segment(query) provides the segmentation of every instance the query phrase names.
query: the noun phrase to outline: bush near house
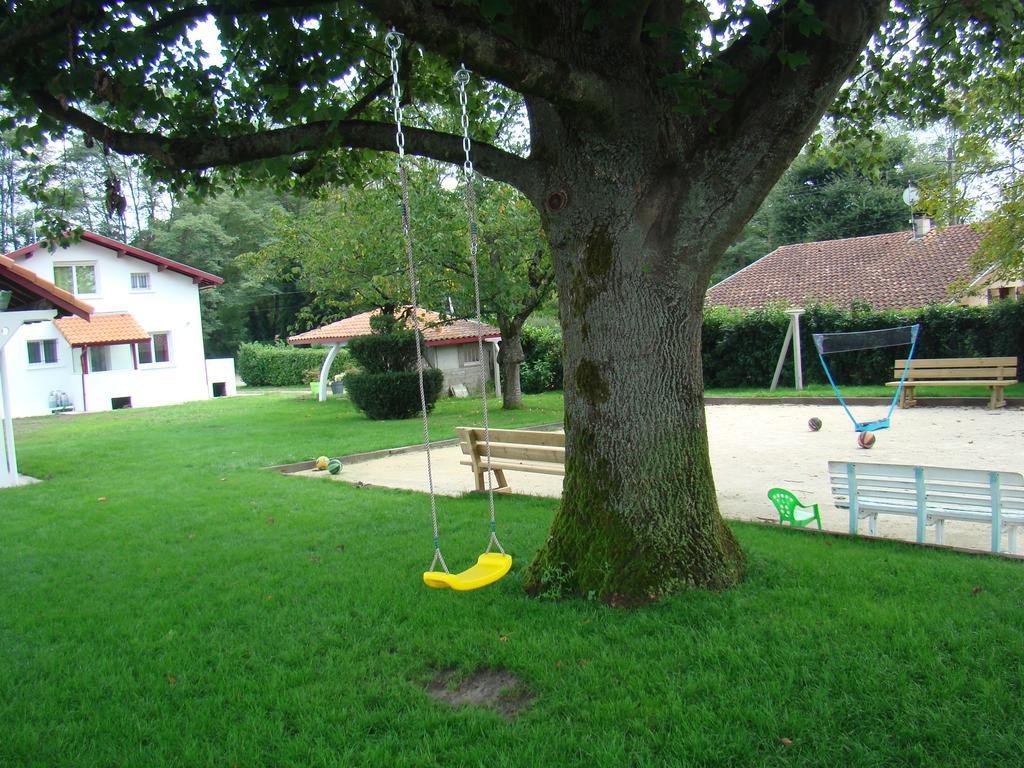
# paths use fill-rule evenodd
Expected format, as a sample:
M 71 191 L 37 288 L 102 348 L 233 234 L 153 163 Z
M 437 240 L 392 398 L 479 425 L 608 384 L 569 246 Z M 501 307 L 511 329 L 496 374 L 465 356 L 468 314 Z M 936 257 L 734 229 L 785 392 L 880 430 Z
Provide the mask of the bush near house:
M 411 331 L 398 330 L 388 333 L 377 333 L 352 339 L 348 347 L 352 358 L 363 370 L 346 376 L 346 388 L 354 405 L 371 419 L 404 419 L 415 415 L 420 409 L 419 383 L 416 368 L 415 337 Z M 443 388 L 444 374 L 438 369 L 424 368 L 424 390 L 428 411 L 432 409 Z
M 244 343 L 239 346 L 236 362 L 236 367 L 239 375 L 248 386 L 289 386 L 307 383 L 305 373 L 311 369 L 316 369 L 318 375 L 328 351 L 327 349 L 311 349 L 259 343 Z M 347 351 L 341 348 L 332 364 L 330 373 L 331 377 L 351 366 Z

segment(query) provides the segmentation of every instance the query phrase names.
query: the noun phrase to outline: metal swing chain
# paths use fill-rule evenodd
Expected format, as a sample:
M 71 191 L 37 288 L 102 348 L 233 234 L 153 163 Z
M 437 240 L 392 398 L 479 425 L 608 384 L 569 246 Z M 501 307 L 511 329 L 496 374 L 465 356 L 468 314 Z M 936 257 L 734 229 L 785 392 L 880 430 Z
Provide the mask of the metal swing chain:
M 472 269 L 477 330 L 477 339 L 479 362 L 479 382 L 480 388 L 488 473 L 488 500 L 490 516 L 490 536 L 486 551 L 490 553 L 492 546 L 496 546 L 501 554 L 506 554 L 496 534 L 496 522 L 494 498 L 493 473 L 491 469 L 491 446 L 486 385 L 486 371 L 483 347 L 483 325 L 481 307 L 478 262 L 477 258 L 478 250 L 477 208 L 474 184 L 474 172 L 471 157 L 471 140 L 469 134 L 469 124 L 466 87 L 470 79 L 470 73 L 462 64 L 454 77 L 458 86 L 465 158 L 463 165 L 463 172 L 465 185 L 465 198 L 470 238 L 470 260 Z
M 385 35 L 385 43 L 390 52 L 393 110 L 396 127 L 397 167 L 400 180 L 403 236 L 407 260 L 407 266 L 411 289 L 414 333 L 423 433 L 423 443 L 425 447 L 434 548 L 434 554 L 429 570 L 433 570 L 436 564 L 440 564 L 445 573 L 450 572 L 441 552 L 440 545 L 434 484 L 432 473 L 431 448 L 428 421 L 428 411 L 425 393 L 421 340 L 422 336 L 419 314 L 418 295 L 413 249 L 407 175 L 404 162 L 405 150 L 405 139 L 402 128 L 401 87 L 399 81 L 398 52 L 402 43 L 401 35 L 393 30 Z

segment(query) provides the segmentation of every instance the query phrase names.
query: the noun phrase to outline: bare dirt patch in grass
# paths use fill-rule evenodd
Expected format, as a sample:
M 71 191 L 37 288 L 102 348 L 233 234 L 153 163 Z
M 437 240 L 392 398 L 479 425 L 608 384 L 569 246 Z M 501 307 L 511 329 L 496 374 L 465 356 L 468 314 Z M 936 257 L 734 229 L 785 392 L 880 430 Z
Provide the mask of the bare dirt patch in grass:
M 446 703 L 453 707 L 472 706 L 494 710 L 507 720 L 511 721 L 531 704 L 533 696 L 516 676 L 505 670 L 481 669 L 461 679 L 456 671 L 450 670 L 441 673 L 427 684 L 427 692 L 432 698 Z

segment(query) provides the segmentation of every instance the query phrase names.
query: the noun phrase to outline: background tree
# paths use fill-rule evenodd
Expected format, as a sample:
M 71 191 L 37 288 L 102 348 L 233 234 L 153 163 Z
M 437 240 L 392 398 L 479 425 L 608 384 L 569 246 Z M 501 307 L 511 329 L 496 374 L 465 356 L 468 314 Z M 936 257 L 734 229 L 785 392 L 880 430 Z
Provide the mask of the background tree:
M 6 104 L 31 122 L 23 133 L 25 141 L 74 126 L 122 153 L 147 155 L 155 171 L 176 182 L 210 183 L 203 169 L 231 166 L 234 179 L 332 179 L 359 158 L 336 148 L 393 150 L 395 130 L 379 97 L 390 88 L 382 33 L 389 22 L 406 34 L 403 92 L 423 108 L 407 112 L 406 149 L 411 153 L 461 163 L 462 140 L 431 120 L 453 101 L 448 79 L 437 75 L 461 61 L 489 82 L 473 84 L 472 108 L 498 113 L 510 102 L 494 82 L 521 94 L 530 133 L 529 154 L 481 140 L 475 144 L 474 167 L 483 174 L 517 187 L 538 209 L 554 261 L 565 349 L 566 469 L 563 497 L 549 537 L 525 577 L 529 591 L 556 577 L 565 588 L 638 600 L 686 587 L 727 587 L 743 575 L 743 553 L 718 512 L 702 403 L 700 340 L 703 295 L 714 266 L 802 147 L 829 106 L 861 124 L 882 114 L 935 114 L 945 89 L 961 89 L 1024 52 L 1020 0 L 975 0 L 969 3 L 873 0 L 727 0 L 710 11 L 703 3 L 672 0 L 614 3 L 512 1 L 451 3 L 420 0 L 190 2 L 13 3 L 0 30 L 0 72 L 10 89 Z M 188 31 L 201 18 L 217 28 L 224 59 L 211 61 Z
M 947 160 L 941 172 L 927 177 L 919 184 L 922 194 L 920 208 L 942 222 L 976 221 L 983 234 L 981 245 L 974 258 L 974 266 L 979 273 L 995 265 L 997 278 L 1017 279 L 1024 274 L 1024 70 L 1017 61 L 995 69 L 976 81 L 967 92 L 950 94 L 944 105 L 947 114 L 937 139 Z
M 165 208 L 165 197 L 159 185 L 147 176 L 139 159 L 102 151 L 92 139 L 84 140 L 81 134 L 73 133 L 25 152 L 18 152 L 12 146 L 17 143 L 16 132 L 9 131 L 0 138 L 0 196 L 4 200 L 0 210 L 0 248 L 12 250 L 49 231 L 78 227 L 123 241 L 134 242 Z
M 145 246 L 159 254 L 224 277 L 224 284 L 200 292 L 205 347 L 208 354 L 214 356 L 234 356 L 240 343 L 251 341 L 268 341 L 287 334 L 297 315 L 311 300 L 310 294 L 301 287 L 297 275 L 283 271 L 279 274 L 256 273 L 237 260 L 238 255 L 258 249 L 272 239 L 275 219 L 299 214 L 304 206 L 303 201 L 263 189 L 239 195 L 225 194 L 199 201 L 185 198 L 175 204 L 167 221 L 156 222 L 141 236 Z

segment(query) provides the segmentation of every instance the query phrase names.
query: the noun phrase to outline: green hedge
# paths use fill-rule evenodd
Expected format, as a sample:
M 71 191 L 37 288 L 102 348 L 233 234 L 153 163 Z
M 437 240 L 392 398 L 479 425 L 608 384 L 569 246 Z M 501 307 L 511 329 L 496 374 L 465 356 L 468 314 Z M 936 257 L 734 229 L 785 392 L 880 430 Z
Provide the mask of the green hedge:
M 915 357 L 932 358 L 1024 355 L 1024 303 L 1001 302 L 990 307 L 967 307 L 936 305 L 914 310 L 876 312 L 864 307 L 847 310 L 828 305 L 810 306 L 801 318 L 801 336 L 804 383 L 828 383 L 813 344 L 812 334 L 876 329 L 919 323 L 921 327 Z M 789 320 L 780 308 L 743 313 L 716 307 L 706 312 L 703 329 L 702 353 L 705 388 L 766 387 L 770 384 Z M 829 358 L 829 367 L 839 385 L 878 385 L 892 378 L 894 360 L 906 356 L 907 346 L 835 355 Z M 780 383 L 790 387 L 793 380 L 792 352 L 784 365 Z
M 302 384 L 304 372 L 312 368 L 320 369 L 329 350 L 256 343 L 242 343 L 238 351 L 236 365 L 239 376 L 249 386 L 289 386 Z M 330 370 L 331 376 L 341 372 L 350 365 L 347 350 L 341 349 L 335 359 Z
M 967 307 L 936 305 L 914 310 L 874 311 L 864 305 L 850 310 L 827 305 L 810 306 L 801 318 L 801 336 L 804 383 L 827 383 L 812 340 L 812 334 L 875 329 L 918 323 L 921 329 L 915 356 L 922 358 L 1009 356 L 1024 358 L 1024 302 L 1001 302 L 989 307 Z M 703 326 L 702 353 L 705 388 L 769 387 L 789 321 L 782 308 L 743 312 L 721 308 L 707 309 Z M 521 368 L 522 391 L 531 393 L 562 388 L 561 336 L 557 329 L 529 327 L 524 328 L 523 346 L 526 359 Z M 906 356 L 907 347 L 897 347 L 831 356 L 829 364 L 837 383 L 853 385 L 877 385 L 891 379 L 894 359 Z M 793 385 L 793 363 L 790 351 L 780 379 L 782 386 Z
M 563 389 L 562 343 L 560 329 L 548 327 L 527 326 L 522 329 L 522 344 L 525 359 L 520 368 L 520 382 L 522 391 L 527 394 L 534 394 L 546 391 Z

